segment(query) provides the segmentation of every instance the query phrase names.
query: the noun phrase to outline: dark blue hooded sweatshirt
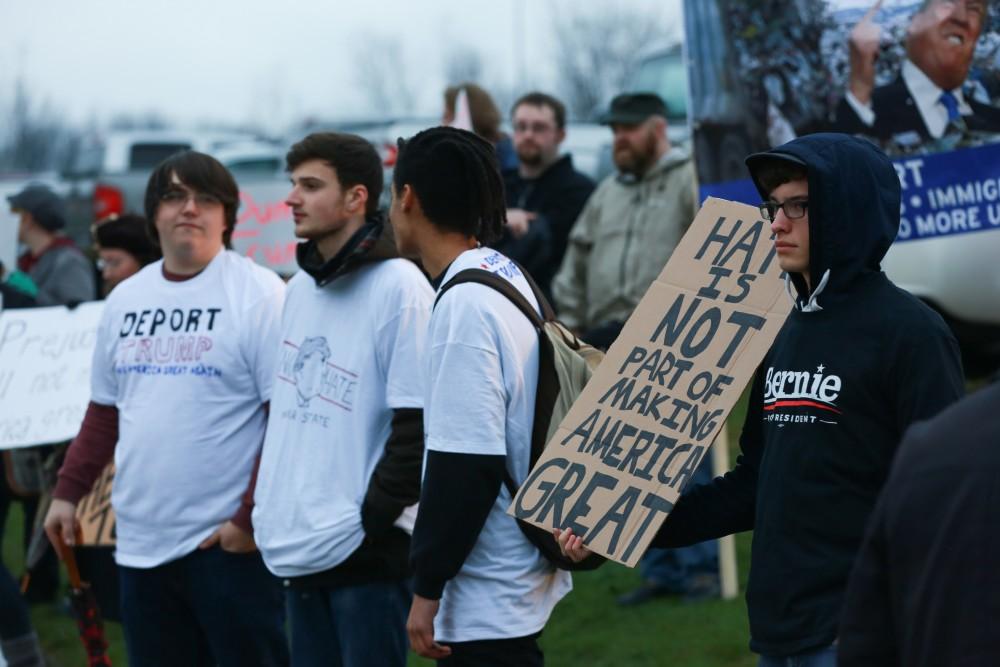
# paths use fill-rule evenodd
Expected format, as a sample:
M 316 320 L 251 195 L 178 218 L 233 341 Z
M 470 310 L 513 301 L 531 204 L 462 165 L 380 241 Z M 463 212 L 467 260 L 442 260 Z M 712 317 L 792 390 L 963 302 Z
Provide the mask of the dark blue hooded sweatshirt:
M 796 304 L 755 376 L 740 442 L 741 454 L 731 472 L 683 494 L 656 537 L 653 546 L 676 547 L 745 530 L 754 529 L 747 599 L 752 651 L 769 656 L 788 656 L 825 647 L 834 642 L 848 577 L 870 515 L 904 430 L 914 421 L 930 418 L 965 392 L 957 343 L 942 319 L 922 302 L 895 286 L 880 269 L 880 261 L 898 232 L 901 187 L 892 163 L 880 150 L 864 140 L 840 134 L 813 134 L 748 159 L 752 173 L 764 161 L 783 159 L 804 165 L 808 174 L 809 273 L 814 286 L 811 292 L 801 274 L 789 274 L 787 285 Z M 756 182 L 763 198 L 769 194 Z

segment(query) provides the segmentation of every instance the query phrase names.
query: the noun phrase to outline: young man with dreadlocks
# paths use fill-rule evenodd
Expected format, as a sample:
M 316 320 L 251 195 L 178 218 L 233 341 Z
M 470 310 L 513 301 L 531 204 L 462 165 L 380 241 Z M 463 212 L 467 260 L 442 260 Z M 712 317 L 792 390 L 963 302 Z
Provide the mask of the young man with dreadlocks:
M 506 471 L 517 485 L 527 477 L 539 360 L 538 335 L 530 322 L 507 297 L 485 285 L 465 282 L 442 294 L 432 313 L 429 328 L 426 390 L 424 395 L 425 459 L 423 486 L 411 550 L 415 594 L 407 626 L 412 646 L 420 654 L 449 667 L 469 665 L 543 665 L 537 638 L 556 603 L 571 589 L 570 573 L 556 570 L 524 536 L 513 518 L 504 512 L 512 500 L 504 481 Z M 505 217 L 504 191 L 492 145 L 472 134 L 451 128 L 433 128 L 402 142 L 393 179 L 390 215 L 400 253 L 419 257 L 438 290 L 463 269 L 483 268 L 509 281 L 533 306 L 539 307 L 528 282 L 515 264 L 501 254 L 482 245 L 500 237 Z

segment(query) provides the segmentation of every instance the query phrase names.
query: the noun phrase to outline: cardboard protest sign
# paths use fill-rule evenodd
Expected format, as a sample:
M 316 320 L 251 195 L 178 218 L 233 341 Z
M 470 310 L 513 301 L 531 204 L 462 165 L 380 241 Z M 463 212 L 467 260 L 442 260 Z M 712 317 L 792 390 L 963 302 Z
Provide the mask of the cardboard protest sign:
M 0 449 L 5 449 L 64 441 L 76 436 L 90 397 L 90 370 L 98 325 L 103 308 L 103 302 L 84 303 L 72 310 L 62 307 L 10 310 L 0 311 Z
M 727 416 L 765 354 L 790 310 L 768 227 L 754 207 L 709 198 L 656 281 L 649 288 L 602 363 L 561 424 L 508 510 L 512 515 L 544 528 L 572 528 L 592 551 L 634 567 L 721 428 Z
M 111 504 L 111 497 L 112 485 L 115 475 L 115 468 L 113 462 L 104 469 L 89 493 L 81 499 L 77 505 L 76 512 L 77 519 L 81 527 L 82 537 L 80 542 L 81 546 L 108 546 L 116 543 L 115 516 Z

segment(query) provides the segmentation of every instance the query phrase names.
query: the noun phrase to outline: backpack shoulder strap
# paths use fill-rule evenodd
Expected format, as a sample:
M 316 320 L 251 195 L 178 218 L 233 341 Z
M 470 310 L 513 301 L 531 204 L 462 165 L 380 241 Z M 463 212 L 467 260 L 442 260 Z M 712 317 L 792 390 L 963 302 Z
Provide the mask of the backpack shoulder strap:
M 504 295 L 511 302 L 526 316 L 536 329 L 540 329 L 544 324 L 544 320 L 518 289 L 508 281 L 484 269 L 471 268 L 460 271 L 440 289 L 435 300 L 435 306 L 449 289 L 462 283 L 476 283 L 485 285 Z
M 508 281 L 484 269 L 473 268 L 460 271 L 450 280 L 441 287 L 435 300 L 435 306 L 448 290 L 455 286 L 465 283 L 476 283 L 485 285 L 501 293 L 517 307 L 527 317 L 539 334 L 540 338 L 544 336 L 543 327 L 548 318 L 543 318 L 516 287 Z M 518 266 L 529 282 L 543 311 L 547 310 L 551 315 L 551 308 L 534 282 L 525 271 Z M 518 488 L 509 471 L 505 466 L 504 484 L 513 498 L 517 494 Z M 532 449 L 529 456 L 534 460 L 536 444 L 533 436 Z
M 537 301 L 542 312 L 543 319 L 548 322 L 555 320 L 555 312 L 548 300 L 532 276 L 515 260 L 511 259 L 511 262 L 515 264 L 521 272 L 529 285 Z

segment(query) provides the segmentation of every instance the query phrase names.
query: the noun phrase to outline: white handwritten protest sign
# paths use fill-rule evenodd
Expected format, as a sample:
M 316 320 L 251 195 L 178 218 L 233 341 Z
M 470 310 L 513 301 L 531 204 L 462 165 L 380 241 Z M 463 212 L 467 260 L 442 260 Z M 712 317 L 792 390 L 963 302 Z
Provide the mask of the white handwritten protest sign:
M 72 310 L 62 307 L 4 310 L 0 314 L 0 450 L 69 440 L 76 435 L 90 397 L 90 369 L 98 324 L 103 308 L 103 302 L 84 303 Z
M 709 198 L 658 278 L 650 287 L 579 399 L 575 402 L 515 498 L 509 513 L 543 528 L 572 528 L 594 552 L 634 567 L 709 448 L 790 311 L 768 227 L 755 207 Z

